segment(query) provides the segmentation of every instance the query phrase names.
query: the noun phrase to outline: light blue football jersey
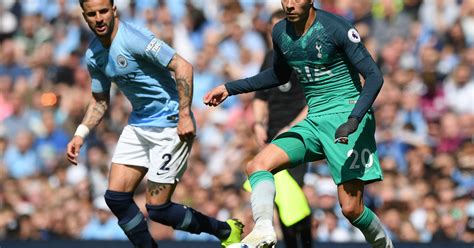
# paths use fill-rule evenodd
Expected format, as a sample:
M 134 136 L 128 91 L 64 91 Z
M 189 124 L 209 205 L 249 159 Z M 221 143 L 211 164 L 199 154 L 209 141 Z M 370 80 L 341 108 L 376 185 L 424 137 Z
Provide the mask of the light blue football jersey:
M 165 127 L 172 127 L 177 126 L 179 106 L 176 84 L 167 67 L 176 51 L 159 39 L 148 30 L 126 22 L 119 22 L 119 26 L 110 48 L 104 48 L 97 37 L 92 40 L 86 53 L 87 66 L 92 78 L 92 93 L 108 93 L 113 81 L 129 100 L 133 109 L 128 121 L 129 125 L 138 126 Z

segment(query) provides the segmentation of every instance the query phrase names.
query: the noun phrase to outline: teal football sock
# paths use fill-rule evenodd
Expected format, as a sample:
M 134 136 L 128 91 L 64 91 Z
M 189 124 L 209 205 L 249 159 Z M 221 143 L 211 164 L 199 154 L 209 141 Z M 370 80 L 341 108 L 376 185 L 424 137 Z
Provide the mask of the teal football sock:
M 387 235 L 378 217 L 368 208 L 364 206 L 364 211 L 356 220 L 351 223 L 360 230 L 363 234 L 368 243 L 370 243 L 373 247 L 380 248 L 386 248 L 393 247 L 391 241 Z

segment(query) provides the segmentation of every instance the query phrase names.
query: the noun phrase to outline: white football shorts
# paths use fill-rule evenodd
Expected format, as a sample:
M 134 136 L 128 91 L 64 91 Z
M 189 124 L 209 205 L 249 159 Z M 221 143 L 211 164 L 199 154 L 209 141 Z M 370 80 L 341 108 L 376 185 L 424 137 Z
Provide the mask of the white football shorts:
M 116 147 L 112 160 L 113 163 L 144 167 L 148 168 L 147 176 L 148 180 L 158 183 L 167 183 L 172 184 L 179 181 L 186 169 L 188 157 L 190 153 L 192 145 L 192 141 L 181 141 L 178 136 L 176 127 L 163 128 L 153 127 L 139 127 L 127 125 L 123 130 Z

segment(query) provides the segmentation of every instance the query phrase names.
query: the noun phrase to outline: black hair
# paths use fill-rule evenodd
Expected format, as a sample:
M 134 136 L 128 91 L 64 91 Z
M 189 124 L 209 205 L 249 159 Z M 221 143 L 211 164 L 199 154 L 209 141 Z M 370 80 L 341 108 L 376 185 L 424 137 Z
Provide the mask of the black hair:
M 79 5 L 80 3 L 81 8 L 83 8 L 84 1 L 85 2 L 88 0 L 79 0 Z M 110 3 L 113 7 L 114 3 L 114 0 L 109 0 Z

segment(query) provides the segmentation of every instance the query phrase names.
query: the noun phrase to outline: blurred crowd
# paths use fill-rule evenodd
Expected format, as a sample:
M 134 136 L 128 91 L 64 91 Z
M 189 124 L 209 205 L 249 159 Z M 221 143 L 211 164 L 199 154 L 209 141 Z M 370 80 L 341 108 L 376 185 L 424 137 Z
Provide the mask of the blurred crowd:
M 355 25 L 368 49 L 384 73 L 385 83 L 374 105 L 377 122 L 376 140 L 385 180 L 368 186 L 364 197 L 367 205 L 377 213 L 395 242 L 474 241 L 474 0 L 318 0 L 318 7 L 343 16 Z M 126 239 L 102 198 L 107 186 L 108 170 L 116 142 L 130 112 L 130 104 L 116 88 L 112 89 L 110 107 L 105 119 L 87 138 L 76 167 L 68 164 L 64 154 L 67 143 L 82 119 L 90 98 L 90 78 L 84 62 L 84 55 L 92 34 L 82 19 L 78 0 L 1 0 L 0 9 L 0 239 L 44 240 L 59 239 Z M 278 0 L 115 0 L 121 19 L 147 27 L 194 65 L 194 94 L 193 109 L 198 123 L 198 133 L 185 175 L 176 190 L 174 199 L 223 220 L 232 217 L 240 218 L 246 225 L 246 234 L 251 230 L 252 220 L 248 193 L 242 190 L 244 164 L 259 150 L 253 135 L 252 93 L 231 97 L 219 108 L 208 108 L 202 104 L 202 97 L 207 91 L 223 82 L 253 75 L 259 71 L 265 53 L 270 48 L 268 36 L 270 14 L 281 7 Z M 304 189 L 313 211 L 313 233 L 315 241 L 326 242 L 363 241 L 363 236 L 344 219 L 338 206 L 336 189 L 324 160 L 308 165 Z M 158 239 L 185 240 L 213 240 L 209 235 L 192 235 L 150 222 L 151 234 Z M 135 198 L 145 214 L 144 185 L 140 185 Z

